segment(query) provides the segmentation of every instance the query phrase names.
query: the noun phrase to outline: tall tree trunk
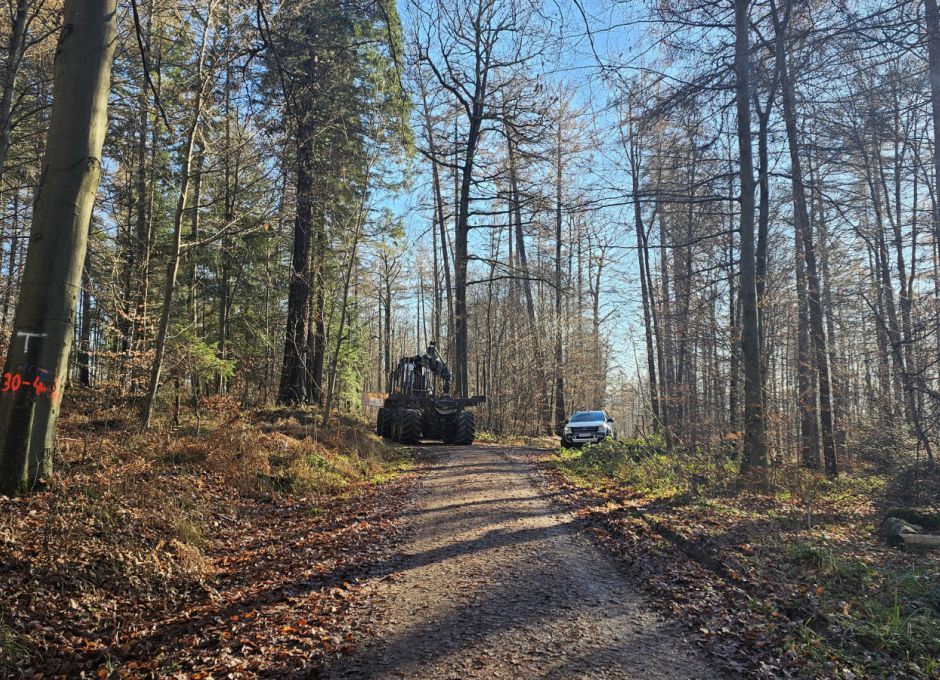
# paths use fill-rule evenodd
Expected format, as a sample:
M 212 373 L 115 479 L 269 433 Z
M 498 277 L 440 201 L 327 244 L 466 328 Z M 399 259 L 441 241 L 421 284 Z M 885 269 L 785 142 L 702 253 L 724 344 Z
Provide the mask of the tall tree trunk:
M 281 375 L 277 402 L 281 404 L 297 404 L 303 401 L 305 393 L 305 368 L 304 351 L 310 289 L 309 279 L 310 248 L 312 232 L 312 204 L 313 200 L 312 163 L 313 150 L 312 131 L 302 122 L 298 130 L 298 142 L 296 170 L 296 211 L 293 238 L 292 260 L 290 269 L 286 331 Z
M 729 289 L 728 325 L 729 339 L 729 372 L 728 399 L 729 409 L 728 420 L 730 432 L 735 433 L 740 432 L 739 407 L 740 339 L 740 298 L 735 287 L 734 266 L 734 193 L 733 170 L 729 160 L 728 186 L 729 206 L 729 224 L 727 262 Z
M 202 183 L 205 160 L 205 147 L 203 143 L 197 143 L 195 154 L 194 187 L 194 194 L 192 208 L 190 236 L 193 243 L 199 239 L 200 222 L 200 206 L 202 198 Z M 188 262 L 189 266 L 188 297 L 187 304 L 189 312 L 189 318 L 195 332 L 198 319 L 197 314 L 197 252 L 193 250 L 189 252 Z
M 226 65 L 223 87 L 224 93 L 224 168 L 223 179 L 224 187 L 223 206 L 223 219 L 225 224 L 231 224 L 234 218 L 235 206 L 235 194 L 238 182 L 237 171 L 234 175 L 235 190 L 233 186 L 231 127 L 231 63 Z M 231 306 L 231 240 L 226 236 L 221 243 L 221 275 L 219 301 L 219 329 L 218 358 L 223 361 L 227 358 L 228 350 L 229 318 Z M 216 378 L 216 393 L 225 394 L 227 387 L 224 372 L 220 371 Z M 230 13 L 227 5 L 225 9 L 226 27 L 226 34 L 231 36 Z
M 642 231 L 643 242 L 642 251 L 646 283 L 649 299 L 649 309 L 652 326 L 652 333 L 655 350 L 658 386 L 657 392 L 660 422 L 667 447 L 671 445 L 671 435 L 668 405 L 666 404 L 665 361 L 662 333 L 659 320 L 659 314 L 651 271 L 649 236 L 649 232 L 657 215 L 654 209 L 649 228 Z
M 313 313 L 313 331 L 308 344 L 309 372 L 310 387 L 309 392 L 309 399 L 312 404 L 322 405 L 324 396 L 323 383 L 324 362 L 326 347 L 325 305 L 326 297 L 325 285 L 326 279 L 324 270 L 325 260 L 326 241 L 324 220 L 319 219 L 316 226 L 316 235 L 314 239 L 314 256 L 316 263 L 314 270 L 316 285 Z
M 935 301 L 940 301 L 940 267 L 940 143 L 936 140 L 940 140 L 940 11 L 936 0 L 925 0 L 925 18 L 927 37 L 933 135 L 934 196 L 933 213 L 933 237 L 935 249 Z M 937 333 L 937 349 L 940 353 L 940 333 Z M 938 382 L 940 382 L 940 371 L 938 371 Z
M 322 422 L 324 428 L 329 426 L 333 401 L 335 394 L 335 385 L 340 353 L 344 339 L 349 293 L 356 261 L 358 247 L 365 219 L 365 204 L 367 185 L 363 190 L 363 194 L 346 270 L 336 341 L 329 367 L 327 388 Z
M 20 235 L 19 228 L 19 218 L 20 206 L 19 202 L 20 188 L 16 186 L 13 191 L 11 230 L 11 238 L 8 257 L 8 268 L 4 293 L 2 317 L 2 326 L 6 327 L 8 321 L 13 290 L 17 282 L 16 274 Z
M 81 309 L 80 344 L 77 359 L 79 371 L 79 384 L 85 387 L 90 386 L 91 334 L 92 316 L 91 293 L 92 289 L 90 276 L 91 264 L 91 249 L 86 247 L 86 255 L 82 272 Z
M 565 386 L 563 367 L 563 349 L 562 328 L 563 324 L 562 303 L 563 298 L 562 281 L 562 182 L 563 172 L 562 149 L 562 127 L 564 111 L 563 106 L 559 112 L 556 137 L 555 218 L 555 350 L 554 362 L 555 384 L 555 431 L 559 435 L 567 419 L 564 390 Z
M 664 422 L 666 448 L 671 450 L 673 442 L 673 428 L 675 421 L 675 394 L 674 347 L 675 333 L 670 281 L 671 277 L 667 254 L 667 247 L 670 243 L 665 219 L 660 215 L 659 224 L 659 258 L 661 293 L 661 324 L 662 332 L 659 336 L 659 351 L 661 355 L 659 374 L 661 381 L 660 396 Z
M 740 221 L 741 240 L 740 253 L 740 292 L 742 308 L 742 360 L 744 371 L 744 408 L 745 412 L 744 453 L 742 471 L 761 470 L 767 467 L 766 426 L 762 390 L 760 359 L 760 340 L 756 282 L 756 266 L 754 220 L 754 199 L 755 185 L 751 137 L 750 94 L 751 71 L 749 61 L 749 0 L 735 0 L 735 85 L 737 120 L 737 132 L 740 161 L 741 216 Z
M 844 362 L 839 361 L 836 349 L 835 308 L 832 298 L 829 262 L 828 231 L 827 222 L 823 200 L 823 189 L 817 163 L 815 178 L 812 174 L 813 166 L 810 162 L 810 181 L 814 189 L 817 234 L 821 248 L 820 253 L 820 270 L 822 290 L 822 301 L 826 314 L 826 330 L 828 341 L 829 362 L 832 385 L 832 413 L 835 443 L 837 454 L 845 455 L 847 434 L 845 427 L 847 390 L 845 383 Z M 916 184 L 914 205 L 916 205 Z
M 432 182 L 435 206 L 435 217 L 439 233 L 441 253 L 441 260 L 443 267 L 448 316 L 448 334 L 452 334 L 454 327 L 454 317 L 450 265 L 450 260 L 447 250 L 446 225 L 442 192 L 436 142 L 433 132 L 424 81 L 420 79 L 424 120 L 428 146 L 428 152 L 431 158 Z M 440 318 L 435 327 L 435 335 L 439 334 Z M 438 318 L 440 315 L 440 300 L 436 297 L 436 304 L 438 308 Z M 435 268 L 435 282 L 437 286 L 436 270 Z M 435 248 L 435 262 L 437 257 L 437 252 Z
M 838 474 L 833 425 L 831 387 L 828 360 L 827 342 L 824 325 L 820 281 L 816 259 L 814 240 L 809 214 L 799 149 L 793 81 L 789 75 L 786 41 L 786 24 L 781 24 L 772 4 L 778 44 L 777 48 L 784 118 L 791 165 L 791 178 L 794 206 L 794 220 L 803 244 L 807 278 L 807 295 L 817 378 L 823 458 L 826 473 L 832 478 Z M 790 16 L 788 7 L 785 15 Z
M 385 312 L 384 319 L 385 341 L 384 349 L 385 381 L 385 392 L 391 392 L 391 373 L 392 369 L 391 362 L 391 345 L 392 341 L 391 334 L 391 319 L 392 305 L 391 298 L 392 294 L 391 277 L 391 272 L 386 280 L 385 291 Z
M 56 422 L 68 366 L 89 225 L 101 169 L 101 153 L 107 126 L 107 106 L 113 53 L 116 42 L 116 0 L 64 0 L 63 23 L 54 64 L 53 104 L 41 179 L 35 197 L 31 235 L 22 282 L 22 292 L 17 309 L 3 376 L 7 391 L 0 391 L 0 492 L 9 495 L 26 492 L 52 473 L 52 456 L 56 443 Z
M 142 73 L 139 85 L 138 103 L 140 120 L 137 150 L 139 165 L 136 174 L 135 192 L 136 204 L 136 248 L 134 252 L 134 265 L 131 269 L 131 278 L 134 289 L 133 310 L 129 310 L 128 332 L 133 340 L 127 346 L 143 352 L 147 336 L 146 325 L 150 275 L 150 262 L 152 247 L 152 214 L 153 182 L 148 182 L 148 169 L 152 170 L 155 166 L 157 138 L 156 122 L 150 127 L 149 91 L 146 75 Z M 153 0 L 149 4 L 144 32 L 144 47 L 149 53 L 152 42 Z M 131 375 L 132 388 L 137 385 L 136 375 Z M 148 135 L 152 136 L 151 147 L 148 153 Z
M 633 203 L 634 225 L 636 233 L 637 255 L 641 284 L 641 300 L 643 311 L 647 365 L 651 408 L 656 429 L 662 428 L 662 420 L 656 371 L 656 359 L 653 341 L 653 334 L 650 293 L 647 270 L 648 252 L 646 245 L 646 232 L 643 220 L 640 198 L 640 180 L 641 162 L 639 144 L 639 130 L 631 127 L 627 142 L 627 150 L 630 162 L 631 190 Z
M 17 0 L 15 13 L 12 20 L 11 31 L 6 45 L 7 49 L 3 72 L 2 91 L 0 95 L 0 179 L 4 176 L 10 144 L 10 137 L 12 130 L 13 103 L 17 77 L 24 53 L 27 28 L 27 19 L 29 11 L 29 0 Z
M 758 110 L 758 157 L 759 161 L 758 172 L 759 200 L 757 240 L 756 245 L 756 282 L 758 306 L 758 323 L 761 351 L 762 385 L 766 388 L 769 359 L 766 344 L 766 330 L 764 306 L 766 291 L 770 209 L 768 127 L 774 93 L 770 93 L 765 111 Z M 757 99 L 755 95 L 755 107 Z
M 516 247 L 522 278 L 522 286 L 525 299 L 527 322 L 539 375 L 539 396 L 538 417 L 540 422 L 537 428 L 539 433 L 550 431 L 552 418 L 549 379 L 543 358 L 543 348 L 537 323 L 530 271 L 522 223 L 521 198 L 518 186 L 518 173 L 515 142 L 507 125 L 506 134 L 509 171 L 510 221 L 515 231 Z M 512 244 L 512 233 L 508 241 Z
M 458 209 L 454 240 L 455 279 L 454 286 L 455 308 L 455 372 L 457 395 L 463 397 L 469 396 L 467 291 L 468 247 L 470 198 L 474 160 L 481 132 L 483 115 L 482 104 L 483 95 L 481 91 L 475 99 L 471 112 L 464 159 L 460 169 L 460 181 L 458 199 Z
M 157 395 L 160 386 L 161 376 L 172 310 L 173 294 L 175 290 L 181 257 L 183 253 L 182 240 L 183 223 L 186 215 L 189 187 L 192 177 L 191 169 L 193 162 L 195 143 L 199 130 L 208 83 L 204 71 L 212 20 L 213 3 L 210 3 L 202 38 L 198 60 L 195 97 L 192 106 L 192 120 L 188 129 L 182 151 L 180 173 L 181 180 L 174 217 L 173 230 L 173 243 L 164 286 L 162 305 L 154 356 L 151 368 L 148 388 L 141 414 L 140 425 L 142 430 L 148 429 L 151 423 Z
M 797 308 L 797 403 L 800 426 L 800 457 L 802 465 L 810 469 L 818 469 L 820 465 L 816 380 L 813 359 L 809 317 L 804 247 L 801 234 L 795 233 Z

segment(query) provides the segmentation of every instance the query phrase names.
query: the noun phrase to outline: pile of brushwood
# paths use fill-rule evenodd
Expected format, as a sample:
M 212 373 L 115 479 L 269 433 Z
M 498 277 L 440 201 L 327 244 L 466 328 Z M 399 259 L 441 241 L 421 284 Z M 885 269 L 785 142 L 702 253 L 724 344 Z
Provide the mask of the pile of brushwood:
M 96 408 L 90 404 L 67 403 L 60 429 L 58 471 L 49 488 L 19 499 L 0 497 L 0 677 L 313 677 L 323 657 L 347 649 L 354 623 L 343 618 L 350 602 L 369 591 L 362 584 L 382 568 L 400 530 L 399 519 L 413 477 L 407 452 L 380 442 L 365 423 L 342 419 L 324 431 L 313 412 L 278 409 L 240 413 L 236 403 L 221 398 L 207 403 L 202 432 L 182 428 L 139 434 L 131 410 Z
M 792 466 L 773 469 L 768 491 L 740 487 L 737 461 L 718 452 L 666 450 L 661 441 L 651 439 L 606 443 L 578 450 L 529 451 L 548 479 L 584 520 L 593 537 L 616 555 L 663 607 L 687 624 L 700 643 L 729 668 L 759 677 L 896 678 L 940 678 L 940 553 L 905 549 L 903 541 L 885 541 L 884 518 L 895 517 L 928 535 L 940 516 L 940 473 L 911 459 L 890 472 L 858 460 L 843 461 L 846 471 L 835 480 Z

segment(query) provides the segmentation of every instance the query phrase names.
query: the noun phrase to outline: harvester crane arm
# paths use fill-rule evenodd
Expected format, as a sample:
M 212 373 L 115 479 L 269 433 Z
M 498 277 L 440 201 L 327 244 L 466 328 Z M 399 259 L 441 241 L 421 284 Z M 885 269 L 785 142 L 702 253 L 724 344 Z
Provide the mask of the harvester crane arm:
M 424 367 L 436 374 L 443 380 L 443 392 L 449 395 L 451 375 L 446 364 L 440 357 L 437 351 L 436 343 L 432 341 L 429 345 L 426 353 L 413 358 L 415 363 Z

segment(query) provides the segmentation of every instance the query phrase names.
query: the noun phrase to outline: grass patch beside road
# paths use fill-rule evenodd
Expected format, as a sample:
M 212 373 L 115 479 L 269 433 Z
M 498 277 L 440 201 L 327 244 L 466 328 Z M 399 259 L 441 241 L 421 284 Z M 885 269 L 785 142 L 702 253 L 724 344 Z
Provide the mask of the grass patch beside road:
M 691 626 L 698 638 L 731 668 L 761 677 L 811 676 L 833 678 L 940 678 L 940 557 L 908 554 L 887 546 L 874 532 L 891 500 L 892 478 L 872 470 L 856 470 L 832 480 L 792 466 L 773 470 L 771 491 L 759 492 L 740 487 L 736 460 L 713 452 L 667 452 L 658 440 L 608 441 L 579 449 L 557 449 L 540 453 L 540 460 L 555 485 L 563 488 L 599 540 L 631 566 L 662 604 Z M 938 511 L 934 506 L 921 509 L 931 517 Z

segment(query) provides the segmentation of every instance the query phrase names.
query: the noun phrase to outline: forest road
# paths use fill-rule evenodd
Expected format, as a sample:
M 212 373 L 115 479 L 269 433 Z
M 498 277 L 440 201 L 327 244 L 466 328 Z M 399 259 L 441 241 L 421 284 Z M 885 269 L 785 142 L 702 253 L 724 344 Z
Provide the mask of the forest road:
M 377 591 L 349 615 L 361 617 L 366 633 L 349 656 L 332 661 L 322 672 L 327 678 L 546 678 L 720 678 L 726 676 L 683 638 L 681 631 L 649 610 L 623 573 L 581 533 L 579 521 L 553 504 L 548 492 L 540 490 L 536 471 L 505 447 L 483 446 L 465 447 L 420 447 L 433 458 L 423 470 L 417 500 L 411 511 L 411 531 L 389 576 L 375 585 Z

